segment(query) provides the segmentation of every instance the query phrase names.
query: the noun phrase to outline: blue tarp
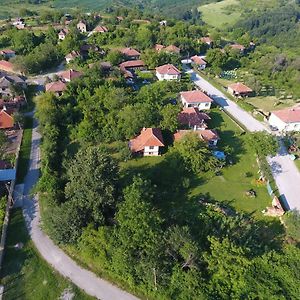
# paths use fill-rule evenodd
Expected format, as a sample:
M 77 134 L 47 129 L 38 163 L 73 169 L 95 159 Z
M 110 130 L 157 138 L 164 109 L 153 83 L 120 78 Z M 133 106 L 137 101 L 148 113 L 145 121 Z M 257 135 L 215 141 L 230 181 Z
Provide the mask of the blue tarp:
M 16 169 L 0 169 L 0 181 L 8 181 L 15 180 L 16 178 Z
M 226 156 L 224 152 L 220 151 L 213 151 L 213 154 L 217 159 L 224 160 L 226 159 Z

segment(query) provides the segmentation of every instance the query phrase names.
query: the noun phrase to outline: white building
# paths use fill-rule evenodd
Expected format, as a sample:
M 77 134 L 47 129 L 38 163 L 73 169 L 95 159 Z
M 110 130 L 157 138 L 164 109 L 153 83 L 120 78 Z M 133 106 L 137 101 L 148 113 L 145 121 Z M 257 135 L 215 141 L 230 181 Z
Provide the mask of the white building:
M 211 104 L 213 101 L 212 99 L 201 91 L 199 90 L 192 90 L 194 91 L 190 91 L 182 92 L 180 94 L 180 98 L 182 103 L 185 108 L 192 107 L 196 107 L 200 110 L 208 110 L 211 108 Z
M 170 64 L 165 64 L 167 65 L 163 65 L 156 68 L 156 77 L 157 77 L 159 81 L 166 80 L 180 80 L 181 76 L 181 73 L 174 65 Z
M 276 128 L 280 131 L 300 131 L 300 106 L 297 107 L 288 109 L 284 109 L 276 111 L 271 112 L 271 114 L 269 119 L 269 123 L 272 127 Z

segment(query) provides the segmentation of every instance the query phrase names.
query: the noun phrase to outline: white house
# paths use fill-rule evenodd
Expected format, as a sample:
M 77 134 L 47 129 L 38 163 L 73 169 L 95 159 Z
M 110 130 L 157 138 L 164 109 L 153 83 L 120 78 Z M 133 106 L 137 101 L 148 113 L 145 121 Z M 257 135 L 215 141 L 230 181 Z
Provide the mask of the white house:
M 65 57 L 65 59 L 68 65 L 71 61 L 72 61 L 77 58 L 80 58 L 81 56 L 81 54 L 77 51 L 74 50 L 72 51 L 68 54 Z
M 269 118 L 269 123 L 272 127 L 276 128 L 280 131 L 300 131 L 300 106 L 298 106 L 298 107 L 280 110 L 271 112 L 271 114 Z
M 181 73 L 174 65 L 170 64 L 165 64 L 167 65 L 163 65 L 156 68 L 156 75 L 159 81 L 166 80 L 180 80 L 181 76 Z
M 87 31 L 87 25 L 85 21 L 81 21 L 76 25 L 78 26 L 76 26 L 78 30 L 82 33 L 86 33 Z
M 200 70 L 204 70 L 206 68 L 207 62 L 200 57 L 201 56 L 194 55 L 196 56 L 191 57 L 192 64 L 193 64 Z
M 133 139 L 129 141 L 129 147 L 132 153 L 140 153 L 144 156 L 156 156 L 160 155 L 160 151 L 161 147 L 164 147 L 164 143 L 161 131 L 159 128 L 143 128 L 140 134 L 140 135 Z
M 58 34 L 58 39 L 62 41 L 63 40 L 64 40 L 69 32 L 70 31 L 66 28 L 62 29 Z
M 194 91 L 189 91 L 181 92 L 180 94 L 180 98 L 182 103 L 185 108 L 192 107 L 196 107 L 200 110 L 208 110 L 211 108 L 211 104 L 213 101 L 212 99 L 201 91 L 199 90 L 192 90 Z

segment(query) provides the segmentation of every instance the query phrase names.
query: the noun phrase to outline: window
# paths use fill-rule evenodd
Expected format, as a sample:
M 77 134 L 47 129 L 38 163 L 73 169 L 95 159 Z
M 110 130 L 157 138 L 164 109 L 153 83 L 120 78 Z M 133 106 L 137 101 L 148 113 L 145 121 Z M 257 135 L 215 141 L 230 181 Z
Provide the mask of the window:
M 149 146 L 149 149 L 152 150 L 154 149 L 154 146 Z
M 211 103 L 206 103 L 205 105 L 207 108 L 210 104 Z

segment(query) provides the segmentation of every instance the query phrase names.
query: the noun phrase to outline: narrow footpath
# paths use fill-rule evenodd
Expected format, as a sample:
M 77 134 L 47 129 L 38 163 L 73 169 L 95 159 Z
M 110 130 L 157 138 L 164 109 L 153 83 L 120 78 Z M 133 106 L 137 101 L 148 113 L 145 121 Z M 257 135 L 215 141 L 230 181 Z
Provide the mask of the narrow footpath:
M 57 271 L 88 294 L 102 300 L 135 300 L 139 299 L 106 281 L 97 277 L 95 274 L 81 267 L 68 256 L 58 247 L 51 240 L 40 228 L 40 210 L 37 196 L 32 197 L 30 194 L 31 189 L 37 182 L 39 177 L 40 159 L 40 145 L 41 137 L 37 130 L 38 124 L 35 119 L 32 134 L 32 143 L 29 170 L 25 179 L 24 186 L 23 209 L 23 213 L 28 230 L 32 240 L 42 257 Z
M 300 173 L 294 162 L 290 158 L 282 142 L 277 155 L 271 158 L 268 158 L 268 162 L 271 168 L 273 176 L 279 191 L 281 198 L 287 209 L 296 209 L 300 211 Z M 260 131 L 266 131 L 271 133 L 268 127 L 256 119 L 250 114 L 241 108 L 233 101 L 227 98 L 224 94 L 203 78 L 197 73 L 190 69 L 185 72 L 190 75 L 193 82 L 201 89 L 207 92 L 208 95 L 218 104 L 251 132 Z

